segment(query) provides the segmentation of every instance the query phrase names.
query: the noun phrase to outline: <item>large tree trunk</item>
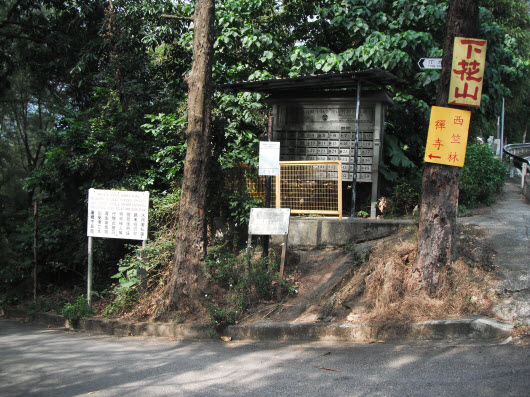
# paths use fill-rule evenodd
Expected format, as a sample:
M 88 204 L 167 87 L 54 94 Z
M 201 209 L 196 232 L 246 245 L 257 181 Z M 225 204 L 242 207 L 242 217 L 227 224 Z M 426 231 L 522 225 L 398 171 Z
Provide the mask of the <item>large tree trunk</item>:
M 418 256 L 417 267 L 419 271 L 423 288 L 430 289 L 437 285 L 442 267 L 452 260 L 454 255 L 459 183 L 461 167 L 425 163 L 422 182 L 422 199 L 420 212 L 418 246 Z M 448 99 L 453 51 L 454 37 L 464 37 L 477 38 L 479 31 L 478 0 L 450 0 L 445 31 L 443 51 L 443 67 L 438 89 L 436 104 L 437 106 L 458 108 L 458 106 L 448 106 Z
M 212 74 L 215 6 L 215 0 L 198 0 L 194 16 L 194 39 L 192 71 L 187 77 L 188 91 L 188 114 L 187 147 L 180 200 L 178 228 L 174 261 L 169 287 L 167 309 L 174 309 L 195 311 L 201 308 L 200 303 L 203 299 L 202 290 L 204 286 L 203 265 L 206 252 L 206 199 L 208 183 L 208 164 L 210 159 L 212 84 Z

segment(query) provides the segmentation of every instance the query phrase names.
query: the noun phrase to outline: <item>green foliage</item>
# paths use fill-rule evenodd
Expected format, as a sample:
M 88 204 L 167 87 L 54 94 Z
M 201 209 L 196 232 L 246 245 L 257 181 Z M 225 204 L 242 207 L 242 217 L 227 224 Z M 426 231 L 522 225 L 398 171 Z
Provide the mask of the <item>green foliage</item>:
M 357 216 L 360 218 L 367 218 L 371 215 L 369 213 L 363 210 L 361 210 L 357 212 Z
M 490 205 L 494 201 L 497 195 L 501 192 L 504 185 L 507 173 L 506 165 L 499 159 L 495 156 L 486 144 L 470 144 L 467 149 L 465 161 L 460 180 L 459 203 L 467 207 L 471 207 L 479 203 Z
M 88 317 L 94 314 L 89 306 L 86 298 L 84 295 L 80 295 L 77 299 L 73 304 L 69 302 L 65 305 L 63 310 L 61 311 L 61 315 L 66 319 L 72 322 L 79 320 L 81 318 Z
M 108 305 L 104 308 L 103 314 L 107 316 L 114 315 L 118 315 L 128 311 L 137 303 L 138 295 L 138 290 L 135 288 L 130 288 L 128 289 L 123 289 L 118 293 L 113 301 Z
M 227 325 L 234 324 L 241 316 L 248 307 L 261 301 L 274 299 L 276 291 L 274 283 L 277 276 L 275 263 L 271 259 L 265 258 L 251 261 L 247 269 L 246 256 L 243 252 L 236 254 L 226 244 L 210 247 L 206 261 L 206 274 L 211 283 L 222 289 L 223 293 L 208 297 L 210 301 L 209 312 L 213 322 L 216 326 L 221 328 Z M 295 291 L 295 287 L 284 282 L 282 286 L 284 293 Z
M 414 208 L 420 204 L 421 196 L 421 174 L 417 172 L 417 176 L 415 180 L 403 181 L 395 186 L 388 204 L 389 208 L 388 212 L 393 216 L 400 216 L 412 214 Z
M 39 200 L 39 277 L 45 285 L 83 283 L 86 265 L 86 198 L 88 188 L 149 190 L 154 203 L 163 201 L 174 214 L 154 213 L 150 223 L 151 236 L 162 241 L 148 245 L 148 271 L 168 261 L 172 248 L 162 217 L 174 226 L 179 183 L 184 167 L 187 95 L 184 77 L 191 67 L 193 27 L 188 21 L 162 18 L 162 14 L 193 16 L 194 2 L 131 0 L 113 0 L 113 11 L 106 0 L 61 0 L 21 1 L 7 0 L 0 7 L 0 250 L 3 254 L 0 269 L 0 294 L 10 290 L 12 300 L 29 289 L 32 254 L 32 199 Z M 238 225 L 245 225 L 249 208 L 260 204 L 224 186 L 224 177 L 233 163 L 256 165 L 259 139 L 265 134 L 269 110 L 261 93 L 227 93 L 217 89 L 221 83 L 383 67 L 405 81 L 388 89 L 394 103 L 387 111 L 383 163 L 379 167 L 387 183 L 382 184 L 383 193 L 392 202 L 393 214 L 410 213 L 419 197 L 416 174 L 421 166 L 430 105 L 434 102 L 440 71 L 418 70 L 416 62 L 421 57 L 440 57 L 448 1 L 302 0 L 279 1 L 253 0 L 218 0 L 216 10 L 213 127 L 209 217 L 224 212 Z M 521 0 L 481 0 L 481 36 L 489 40 L 481 109 L 473 110 L 470 138 L 493 135 L 502 97 L 506 97 L 506 135 L 511 143 L 520 141 L 530 119 L 528 2 Z M 124 257 L 128 250 L 122 240 L 95 241 L 95 284 L 107 284 L 121 258 L 119 279 L 134 289 L 137 284 L 135 256 Z M 461 192 L 461 201 L 475 192 Z M 469 196 L 471 201 L 491 199 Z

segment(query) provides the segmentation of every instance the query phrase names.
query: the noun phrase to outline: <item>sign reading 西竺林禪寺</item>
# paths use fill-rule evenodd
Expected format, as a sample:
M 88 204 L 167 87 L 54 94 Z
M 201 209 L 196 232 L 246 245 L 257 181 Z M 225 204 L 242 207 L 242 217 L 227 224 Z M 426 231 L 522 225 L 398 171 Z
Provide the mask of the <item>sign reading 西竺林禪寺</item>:
M 88 211 L 87 236 L 92 237 L 115 238 L 126 239 L 143 240 L 147 240 L 148 222 L 149 192 L 122 191 L 110 190 L 90 189 L 88 195 Z
M 428 162 L 463 167 L 465 158 L 467 143 L 470 120 L 471 115 L 470 111 L 451 108 L 432 106 L 424 161 Z
M 454 41 L 453 56 L 451 75 L 449 96 L 448 103 L 451 105 L 458 105 L 476 107 L 480 107 L 483 79 L 485 67 L 487 43 L 486 40 L 459 37 L 455 37 Z

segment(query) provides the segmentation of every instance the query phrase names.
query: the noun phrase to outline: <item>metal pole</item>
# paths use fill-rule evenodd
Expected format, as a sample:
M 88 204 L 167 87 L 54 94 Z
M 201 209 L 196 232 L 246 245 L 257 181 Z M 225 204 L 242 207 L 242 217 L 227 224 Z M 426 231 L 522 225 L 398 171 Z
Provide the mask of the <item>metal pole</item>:
M 502 107 L 501 126 L 501 130 L 500 149 L 500 158 L 502 161 L 503 157 L 504 135 L 504 128 L 505 108 L 505 99 L 503 96 L 502 103 Z
M 92 301 L 92 288 L 93 266 L 93 261 L 92 244 L 93 240 L 92 236 L 88 236 L 88 263 L 87 284 L 87 298 L 88 306 L 91 307 Z
M 355 211 L 356 199 L 356 188 L 357 172 L 358 156 L 359 134 L 360 127 L 359 123 L 360 113 L 360 99 L 361 81 L 362 80 L 358 79 L 357 84 L 357 92 L 356 115 L 356 135 L 354 153 L 353 180 L 352 178 L 352 197 L 351 212 L 350 214 L 352 218 L 356 217 Z
M 272 178 L 271 176 L 266 176 L 266 181 L 265 204 L 265 208 L 270 208 L 271 200 Z M 263 257 L 267 259 L 269 252 L 269 236 L 264 234 L 263 239 Z M 272 141 L 272 130 L 273 116 L 269 116 L 268 123 L 267 137 L 269 142 Z M 279 183 L 278 179 L 276 183 Z
M 37 243 L 38 225 L 37 220 L 38 214 L 38 210 L 37 203 L 35 200 L 34 205 L 34 259 L 34 267 L 33 271 L 34 283 L 33 288 L 34 302 L 36 305 L 37 299 L 37 257 L 38 259 L 37 252 Z

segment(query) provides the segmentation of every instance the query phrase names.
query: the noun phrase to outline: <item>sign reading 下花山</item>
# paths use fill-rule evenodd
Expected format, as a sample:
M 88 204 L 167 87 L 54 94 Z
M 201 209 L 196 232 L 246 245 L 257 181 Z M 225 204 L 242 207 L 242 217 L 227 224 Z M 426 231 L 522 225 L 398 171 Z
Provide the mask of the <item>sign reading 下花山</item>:
M 448 103 L 451 105 L 458 105 L 476 107 L 480 107 L 482 87 L 485 65 L 487 44 L 486 40 L 455 37 L 454 41 L 453 56 L 451 75 L 449 96 Z
M 424 161 L 434 163 L 461 167 L 464 165 L 470 120 L 471 115 L 470 111 L 457 109 L 433 106 L 431 112 L 425 155 Z
M 148 222 L 149 192 L 120 191 L 110 190 L 90 189 L 88 195 L 88 211 L 87 236 L 92 237 L 115 238 L 126 239 L 143 240 L 147 240 Z
M 280 142 L 265 142 L 261 141 L 259 148 L 259 157 L 258 174 L 268 176 L 278 176 L 280 172 L 280 168 L 279 164 L 280 158 Z
M 252 235 L 287 235 L 289 230 L 290 210 L 289 208 L 252 208 L 250 212 L 249 229 L 248 233 Z

